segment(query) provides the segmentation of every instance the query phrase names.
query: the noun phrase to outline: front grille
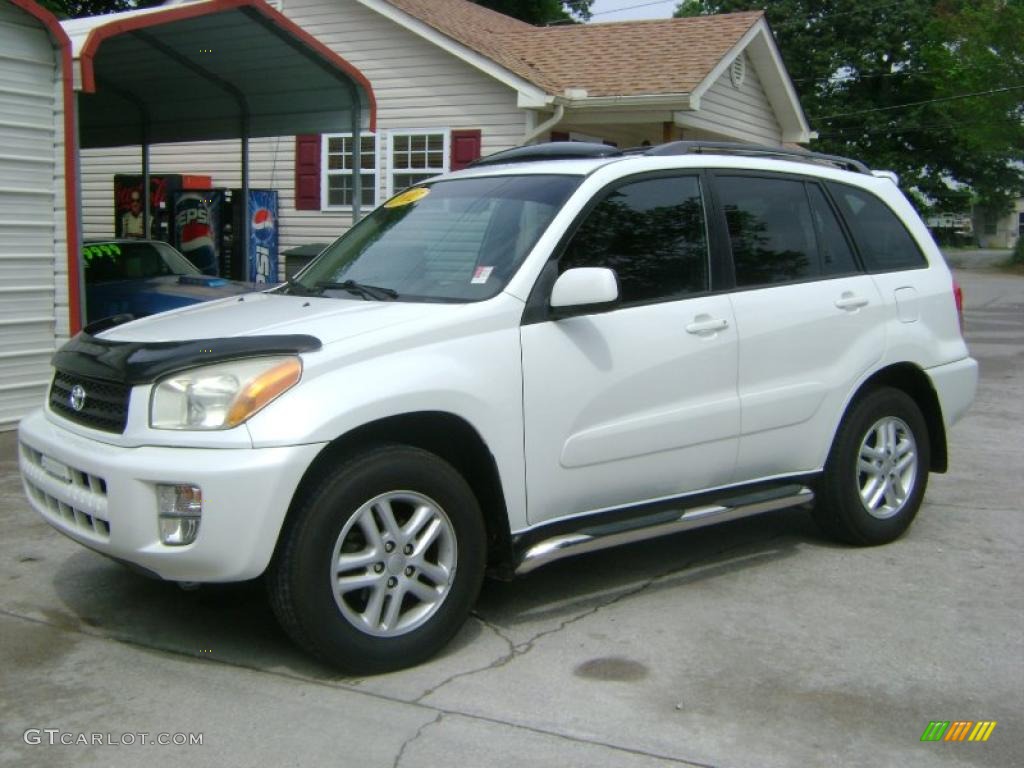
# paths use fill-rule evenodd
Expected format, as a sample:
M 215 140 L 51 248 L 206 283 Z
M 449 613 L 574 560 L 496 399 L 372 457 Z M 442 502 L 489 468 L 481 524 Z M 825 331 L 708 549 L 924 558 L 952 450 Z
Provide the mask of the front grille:
M 57 370 L 50 390 L 49 403 L 51 409 L 70 421 L 100 430 L 116 433 L 123 433 L 126 424 L 130 387 L 126 384 L 78 376 Z M 72 389 L 79 384 L 85 391 L 85 396 L 81 410 L 76 410 L 71 403 Z
M 107 485 L 103 478 L 64 464 L 43 454 L 25 443 L 20 443 L 21 472 L 29 496 L 41 509 L 55 520 L 104 540 L 109 540 L 111 528 L 107 515 Z

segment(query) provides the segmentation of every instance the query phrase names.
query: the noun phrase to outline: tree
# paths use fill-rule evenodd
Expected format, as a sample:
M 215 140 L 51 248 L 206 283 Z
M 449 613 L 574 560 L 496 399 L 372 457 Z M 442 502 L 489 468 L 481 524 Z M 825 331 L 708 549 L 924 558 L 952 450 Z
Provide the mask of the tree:
M 590 20 L 590 10 L 593 0 L 472 0 L 473 2 L 534 25 L 572 22 L 577 19 Z
M 51 12 L 59 18 L 78 18 L 99 15 L 160 5 L 164 0 L 36 0 L 39 4 Z
M 920 206 L 952 204 L 969 187 L 980 205 L 998 213 L 1007 210 L 1012 199 L 1024 193 L 1024 168 L 1021 164 L 1024 128 L 1024 0 L 904 0 L 899 3 L 857 0 L 682 0 L 675 15 L 687 16 L 764 8 L 810 123 L 820 134 L 811 149 L 857 157 L 874 167 L 896 170 L 905 189 Z

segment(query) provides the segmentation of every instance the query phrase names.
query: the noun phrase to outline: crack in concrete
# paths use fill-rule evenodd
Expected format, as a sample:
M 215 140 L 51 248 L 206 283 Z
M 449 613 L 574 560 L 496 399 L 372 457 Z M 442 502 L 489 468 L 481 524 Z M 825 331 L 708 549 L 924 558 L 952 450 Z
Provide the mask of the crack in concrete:
M 510 662 L 517 654 L 512 641 L 502 632 L 500 628 L 475 612 L 470 615 L 505 642 L 509 651 L 486 665 L 476 668 L 456 673 L 448 677 L 425 691 L 413 700 L 413 703 L 418 704 L 441 688 L 458 679 L 501 667 Z
M 438 713 L 435 719 L 420 726 L 415 733 L 402 743 L 392 765 L 392 768 L 398 768 L 407 749 L 411 744 L 421 737 L 426 730 L 432 727 L 440 724 L 445 716 L 444 711 Z
M 512 640 L 506 636 L 500 627 L 474 611 L 470 615 L 508 644 L 508 652 L 486 665 L 453 674 L 425 691 L 412 702 L 423 705 L 423 701 L 448 685 L 457 680 L 504 667 L 515 659 L 530 653 L 539 640 L 560 633 L 570 626 L 613 606 L 626 599 L 640 594 L 658 582 L 698 566 L 702 563 L 743 548 L 751 543 L 745 542 L 717 550 L 651 576 L 632 588 L 628 588 L 580 613 L 562 621 L 554 628 L 542 631 L 518 644 L 513 644 Z M 780 534 L 767 539 L 764 543 L 775 541 L 784 535 Z

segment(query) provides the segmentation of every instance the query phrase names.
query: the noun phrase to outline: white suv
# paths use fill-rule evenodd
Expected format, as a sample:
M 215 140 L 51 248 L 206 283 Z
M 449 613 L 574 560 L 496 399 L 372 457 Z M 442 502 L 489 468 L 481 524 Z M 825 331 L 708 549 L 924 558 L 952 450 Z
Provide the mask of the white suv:
M 587 144 L 554 144 L 513 149 L 400 193 L 373 212 L 285 286 L 128 322 L 119 317 L 90 327 L 58 351 L 48 404 L 20 425 L 20 464 L 28 499 L 51 525 L 83 545 L 163 579 L 185 582 L 230 582 L 265 575 L 273 607 L 287 631 L 301 645 L 333 665 L 364 673 L 416 664 L 440 650 L 467 618 L 485 574 L 520 575 L 565 556 L 813 501 L 814 516 L 832 535 L 857 545 L 889 542 L 906 530 L 920 506 L 930 471 L 946 470 L 946 432 L 973 401 L 978 371 L 962 340 L 955 283 L 923 224 L 890 178 L 848 160 L 759 147 L 677 143 L 631 152 Z

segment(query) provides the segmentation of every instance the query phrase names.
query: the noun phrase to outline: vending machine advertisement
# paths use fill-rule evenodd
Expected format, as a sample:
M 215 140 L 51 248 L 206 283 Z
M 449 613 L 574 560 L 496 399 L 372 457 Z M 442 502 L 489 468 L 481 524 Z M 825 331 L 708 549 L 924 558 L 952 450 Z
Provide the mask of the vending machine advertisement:
M 277 192 L 270 190 L 250 190 L 249 200 L 248 253 L 247 275 L 242 279 L 256 283 L 278 283 L 278 237 L 277 214 Z M 236 217 L 242 213 L 236 197 Z M 234 190 L 240 198 L 242 191 Z
M 174 197 L 173 214 L 173 237 L 171 242 L 204 274 L 214 276 L 221 275 L 222 210 L 225 198 L 225 190 L 216 189 L 200 191 L 180 192 Z

